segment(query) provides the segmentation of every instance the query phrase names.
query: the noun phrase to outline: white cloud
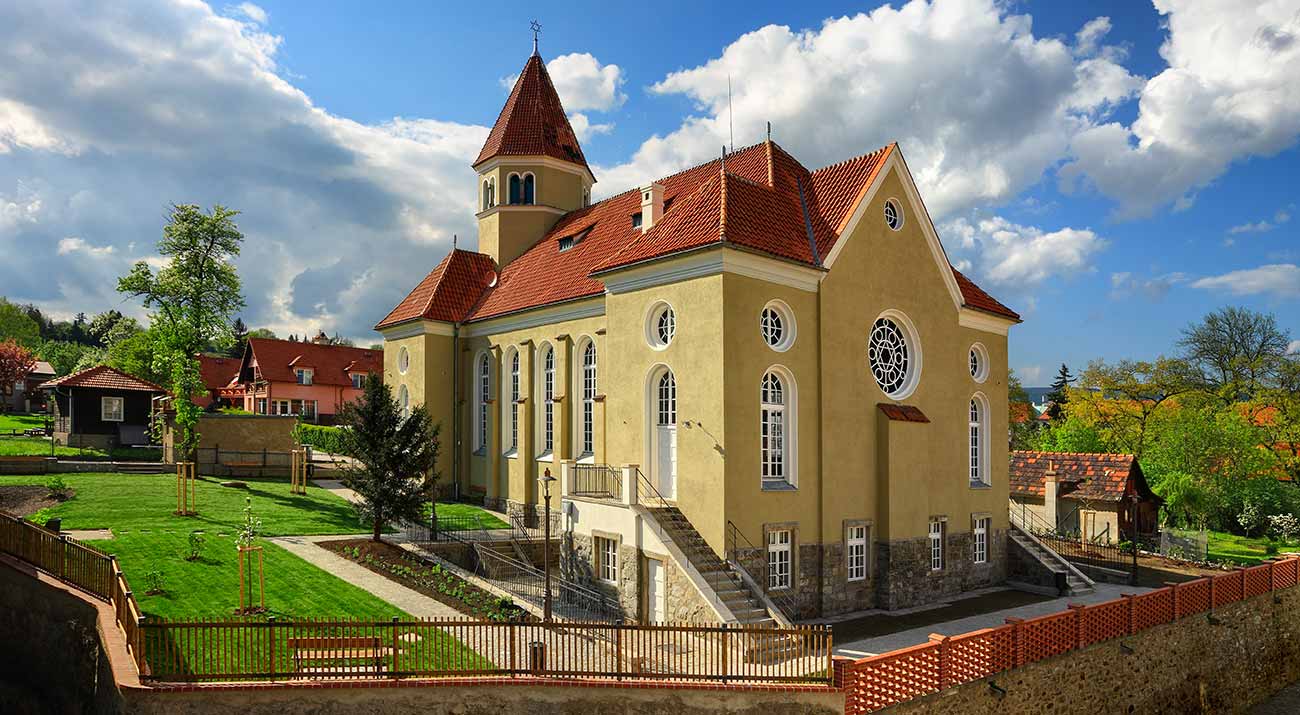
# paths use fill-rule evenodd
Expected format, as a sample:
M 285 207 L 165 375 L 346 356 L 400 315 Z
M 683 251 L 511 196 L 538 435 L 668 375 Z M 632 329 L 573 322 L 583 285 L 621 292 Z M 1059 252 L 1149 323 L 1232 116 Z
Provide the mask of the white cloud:
M 115 246 L 110 245 L 102 246 L 95 246 L 88 243 L 80 237 L 65 237 L 58 242 L 57 253 L 62 256 L 74 253 L 81 253 L 94 258 L 99 258 L 112 255 L 116 250 Z
M 1197 288 L 1230 293 L 1236 295 L 1252 295 L 1261 294 L 1279 298 L 1293 298 L 1300 297 L 1300 267 L 1294 264 L 1269 264 L 1250 269 L 1236 270 L 1220 275 L 1207 277 L 1196 280 L 1191 285 Z
M 1295 0 L 1249 3 L 1233 0 L 1156 0 L 1156 9 L 1164 15 L 1169 34 L 1160 51 L 1168 67 L 1145 83 L 1139 97 L 1139 114 L 1130 126 L 1112 122 L 1084 129 L 1071 143 L 1072 162 L 1061 170 L 1062 186 L 1068 190 L 1081 178 L 1120 203 L 1121 216 L 1145 216 L 1170 203 L 1176 208 L 1189 206 L 1195 192 L 1223 173 L 1232 163 L 1251 156 L 1270 156 L 1295 143 L 1300 131 L 1300 4 Z
M 1287 350 L 1287 354 L 1300 354 L 1300 340 L 1294 340 L 1289 343 Z
M 832 163 L 898 140 L 933 215 L 940 218 L 980 204 L 1007 201 L 1038 180 L 1065 155 L 1072 137 L 1137 88 L 1133 77 L 1103 54 L 1080 60 L 1062 40 L 1034 36 L 1029 17 L 1005 13 L 1010 4 L 987 0 L 914 0 L 898 7 L 884 6 L 867 13 L 830 19 L 816 29 L 800 31 L 772 24 L 742 35 L 705 64 L 671 73 L 650 88 L 653 94 L 686 96 L 698 108 L 673 131 L 647 139 L 627 163 L 599 169 L 601 191 L 617 191 L 713 157 L 729 138 L 728 81 L 731 77 L 736 146 L 762 139 L 766 122 L 772 121 L 774 138 L 810 167 Z
M 958 237 L 961 246 L 978 252 L 975 262 L 981 276 L 992 283 L 1020 287 L 1032 286 L 1054 276 L 1067 277 L 1073 274 L 1093 270 L 1090 259 L 1108 243 L 1089 229 L 1064 228 L 1048 233 L 1037 227 L 1019 225 L 999 216 L 972 221 L 962 217 L 949 222 L 942 227 L 942 235 Z
M 228 18 L 197 2 L 154 0 L 129 13 L 110 3 L 92 3 L 76 8 L 44 3 L 0 3 L 0 125 L 0 188 L 32 176 L 41 177 L 39 221 L 23 220 L 0 234 L 0 283 L 8 296 L 56 311 L 92 310 L 110 305 L 128 310 L 114 289 L 117 278 L 159 237 L 169 202 L 236 207 L 246 242 L 238 263 L 248 304 L 243 320 L 284 333 L 321 329 L 361 337 L 442 257 L 454 234 L 473 236 L 474 179 L 469 165 L 487 135 L 486 127 L 403 117 L 370 126 L 330 114 L 281 76 L 277 58 L 281 39 L 260 29 L 256 10 Z M 29 204 L 8 196 L 0 201 L 0 222 L 30 215 Z
M 591 136 L 610 133 L 614 127 L 614 123 L 599 123 L 595 124 L 591 123 L 587 115 L 583 113 L 575 113 L 569 116 L 570 123 L 579 141 L 584 142 Z
M 43 205 L 41 196 L 32 188 L 19 181 L 16 195 L 10 196 L 0 194 L 0 229 L 12 230 L 21 225 L 35 224 L 39 220 Z
M 258 25 L 263 25 L 267 24 L 269 17 L 265 9 L 257 5 L 250 2 L 243 2 L 227 9 L 230 15 L 243 18 Z
M 1231 227 L 1228 231 L 1229 234 L 1254 233 L 1262 233 L 1271 231 L 1281 225 L 1290 221 L 1291 217 L 1290 211 L 1293 210 L 1293 206 L 1286 209 L 1278 210 L 1274 215 L 1271 221 L 1267 220 L 1261 220 L 1257 222 L 1243 224 Z
M 621 89 L 625 81 L 620 66 L 613 64 L 602 64 L 590 53 L 572 53 L 555 57 L 547 63 L 547 68 L 566 111 L 575 112 L 590 110 L 605 112 L 619 107 L 625 102 L 626 96 Z
M 1081 56 L 1091 56 L 1097 53 L 1102 39 L 1109 33 L 1112 27 L 1110 17 L 1100 16 L 1088 22 L 1075 35 L 1075 53 Z
M 1131 272 L 1111 273 L 1112 299 L 1123 299 L 1135 294 L 1141 294 L 1154 301 L 1158 301 L 1164 298 L 1174 285 L 1184 283 L 1189 279 L 1185 273 L 1175 272 L 1148 278 L 1135 277 Z
M 1031 366 L 1023 366 L 1015 368 L 1015 372 L 1020 379 L 1023 385 L 1033 386 L 1039 381 L 1043 373 L 1043 366 L 1033 365 Z

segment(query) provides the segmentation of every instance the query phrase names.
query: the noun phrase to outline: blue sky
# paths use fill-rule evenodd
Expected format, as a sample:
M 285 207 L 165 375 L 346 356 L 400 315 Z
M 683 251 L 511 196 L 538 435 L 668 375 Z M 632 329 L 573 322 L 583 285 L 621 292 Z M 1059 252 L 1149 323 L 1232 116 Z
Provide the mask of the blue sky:
M 473 235 L 471 162 L 531 47 L 530 19 L 543 23 L 541 46 L 604 194 L 712 157 L 726 137 L 725 80 L 732 77 L 737 147 L 760 139 L 764 122 L 773 121 L 773 137 L 813 168 L 899 140 L 953 262 L 1027 319 L 1012 332 L 1011 363 L 1028 384 L 1045 384 L 1063 360 L 1077 369 L 1091 359 L 1146 358 L 1170 349 L 1181 327 L 1225 303 L 1271 311 L 1300 339 L 1300 248 L 1296 172 L 1300 106 L 1300 0 L 1270 4 L 1177 0 L 1077 3 L 950 0 L 872 5 L 840 3 L 657 3 L 652 13 L 611 11 L 608 4 L 485 4 L 260 2 L 252 5 L 137 0 L 112 7 L 56 3 L 0 8 L 0 95 L 0 250 L 14 259 L 0 264 L 0 293 L 64 314 L 123 306 L 111 285 L 132 261 L 148 257 L 168 202 L 224 203 L 239 209 L 248 244 L 240 264 L 248 296 L 247 322 L 287 333 L 321 328 L 371 340 L 371 325 L 448 250 L 451 234 Z

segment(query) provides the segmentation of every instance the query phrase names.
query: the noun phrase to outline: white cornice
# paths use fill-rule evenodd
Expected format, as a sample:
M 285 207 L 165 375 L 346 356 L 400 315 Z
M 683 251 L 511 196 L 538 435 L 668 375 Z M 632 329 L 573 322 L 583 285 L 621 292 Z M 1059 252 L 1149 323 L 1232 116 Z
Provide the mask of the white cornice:
M 900 148 L 895 147 L 878 173 L 873 183 L 856 206 L 850 219 L 824 262 L 826 270 L 831 268 L 858 226 L 876 193 L 887 177 L 891 169 L 896 171 L 912 206 L 919 208 L 919 222 L 933 256 L 940 269 L 941 276 L 956 307 L 961 309 L 964 304 L 960 289 L 926 208 L 915 185 Z
M 555 305 L 541 307 L 469 324 L 462 326 L 461 335 L 467 337 L 493 335 L 540 326 L 605 315 L 605 303 L 603 295 L 592 298 L 586 298 Z
M 963 307 L 959 312 L 959 326 L 979 330 L 1005 336 L 1009 334 L 1010 328 L 1015 325 L 1016 321 L 996 316 L 973 309 Z
M 383 328 L 376 329 L 383 335 L 385 340 L 397 340 L 422 335 L 453 336 L 453 325 L 447 322 L 428 320 L 417 320 Z
M 669 257 L 641 266 L 620 270 L 600 276 L 608 292 L 616 294 L 722 273 L 741 275 L 815 293 L 825 273 L 819 270 L 764 256 L 718 245 L 678 257 Z
M 594 184 L 596 180 L 591 171 L 586 167 L 549 156 L 537 155 L 526 155 L 522 156 L 510 155 L 498 155 L 472 167 L 480 174 L 493 170 L 499 167 L 532 166 L 539 165 L 584 177 Z
M 537 204 L 499 204 L 475 215 L 477 219 L 482 219 L 502 211 L 519 212 L 526 212 L 549 213 L 561 216 L 570 212 L 553 206 Z

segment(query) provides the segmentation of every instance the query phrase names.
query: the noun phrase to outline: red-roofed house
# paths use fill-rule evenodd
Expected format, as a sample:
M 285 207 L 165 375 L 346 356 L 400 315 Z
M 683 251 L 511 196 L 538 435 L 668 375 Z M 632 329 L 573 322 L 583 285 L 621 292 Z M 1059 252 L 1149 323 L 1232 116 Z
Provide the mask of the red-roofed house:
M 153 398 L 168 394 L 164 388 L 105 365 L 100 365 L 45 382 L 40 387 L 52 396 L 54 405 L 53 416 L 53 439 L 56 444 L 107 449 L 121 445 L 146 444 L 150 442 L 148 431 L 150 416 L 153 410 Z
M 301 415 L 305 420 L 332 425 L 342 405 L 361 396 L 366 377 L 372 374 L 382 376 L 384 351 L 329 344 L 323 341 L 302 342 L 250 337 L 243 357 L 239 364 L 233 388 L 222 390 L 222 394 L 244 409 L 255 414 Z
M 224 393 L 229 394 L 232 389 L 232 383 L 236 383 L 241 363 L 239 358 L 205 355 L 201 354 L 196 356 L 200 364 L 200 375 L 207 392 L 194 400 L 197 405 L 206 408 L 221 399 Z M 237 406 L 242 408 L 243 404 L 241 400 Z
M 540 56 L 529 57 L 473 167 L 478 175 L 478 251 L 452 250 L 375 326 L 385 337 L 385 378 L 405 406 L 425 405 L 453 445 L 443 475 L 460 492 L 530 516 L 540 502 L 539 477 L 557 476 L 575 552 L 566 564 L 586 564 L 586 580 L 620 600 L 629 619 L 763 622 L 878 607 L 905 608 L 1004 580 L 1008 511 L 1007 434 L 1007 335 L 1020 317 L 951 266 L 896 143 L 812 171 L 770 139 L 592 203 L 593 176 Z M 738 560 L 779 608 L 716 568 L 701 550 Z
M 1140 534 L 1151 534 L 1157 532 L 1159 509 L 1162 501 L 1148 486 L 1140 465 L 1132 454 L 1121 454 L 1013 451 L 1009 460 L 1010 499 L 1017 505 L 1034 515 L 1033 522 L 1093 541 L 1114 542 L 1132 538 L 1132 497 L 1137 496 L 1137 523 Z

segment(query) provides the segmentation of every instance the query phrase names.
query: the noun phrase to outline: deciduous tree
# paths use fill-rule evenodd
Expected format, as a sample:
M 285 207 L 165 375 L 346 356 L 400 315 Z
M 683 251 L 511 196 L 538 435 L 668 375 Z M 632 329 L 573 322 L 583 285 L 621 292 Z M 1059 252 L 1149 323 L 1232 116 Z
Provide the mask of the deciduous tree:
M 35 365 L 36 361 L 35 355 L 28 349 L 12 338 L 0 341 L 0 386 L 10 389 L 18 382 L 25 379 Z M 5 400 L 0 400 L 0 412 L 4 411 L 9 403 Z
M 1275 316 L 1245 308 L 1228 306 L 1207 315 L 1201 321 L 1184 329 L 1179 344 L 1188 363 L 1195 368 L 1201 389 L 1216 395 L 1227 403 L 1254 399 L 1262 390 L 1278 385 L 1289 343 L 1289 335 L 1279 328 Z

